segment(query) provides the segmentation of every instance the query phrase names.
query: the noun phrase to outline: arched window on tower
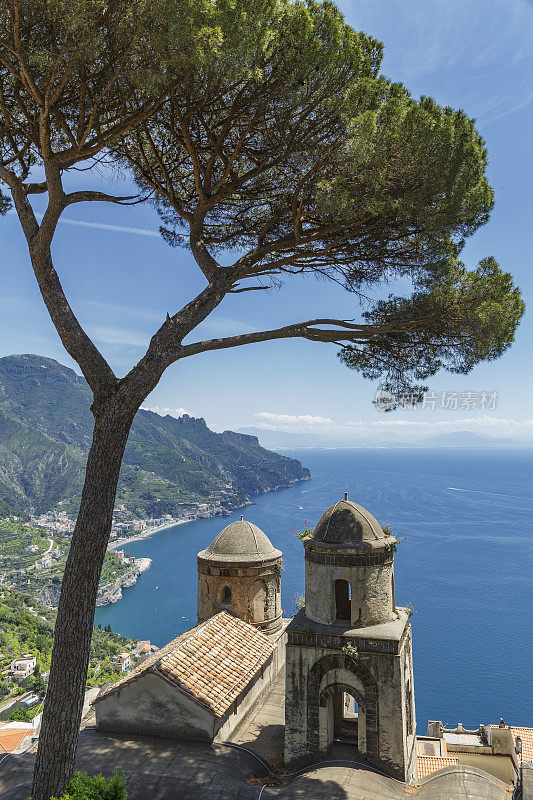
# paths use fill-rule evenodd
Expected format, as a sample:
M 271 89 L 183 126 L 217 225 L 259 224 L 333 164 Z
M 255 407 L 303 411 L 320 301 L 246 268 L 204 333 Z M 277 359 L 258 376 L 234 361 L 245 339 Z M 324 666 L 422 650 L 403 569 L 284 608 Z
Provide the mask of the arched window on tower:
M 347 580 L 335 580 L 335 598 L 336 620 L 339 621 L 351 621 L 351 587 Z
M 221 602 L 225 604 L 231 604 L 232 600 L 232 598 L 231 589 L 227 586 L 225 586 L 222 591 L 222 597 Z

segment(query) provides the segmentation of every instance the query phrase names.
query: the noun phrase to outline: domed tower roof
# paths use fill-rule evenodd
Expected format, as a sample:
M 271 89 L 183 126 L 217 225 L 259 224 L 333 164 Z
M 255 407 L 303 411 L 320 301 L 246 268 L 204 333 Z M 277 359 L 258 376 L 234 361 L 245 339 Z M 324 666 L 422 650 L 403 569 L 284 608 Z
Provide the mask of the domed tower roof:
M 271 561 L 282 557 L 281 551 L 275 549 L 266 534 L 254 524 L 246 521 L 241 516 L 241 520 L 231 523 L 218 534 L 206 550 L 199 553 L 198 557 L 205 560 L 226 562 L 231 561 Z
M 349 500 L 345 494 L 345 499 L 337 502 L 325 512 L 316 526 L 313 537 L 310 541 L 335 546 L 370 549 L 380 548 L 395 543 L 396 539 L 384 531 L 372 514 L 355 502 Z

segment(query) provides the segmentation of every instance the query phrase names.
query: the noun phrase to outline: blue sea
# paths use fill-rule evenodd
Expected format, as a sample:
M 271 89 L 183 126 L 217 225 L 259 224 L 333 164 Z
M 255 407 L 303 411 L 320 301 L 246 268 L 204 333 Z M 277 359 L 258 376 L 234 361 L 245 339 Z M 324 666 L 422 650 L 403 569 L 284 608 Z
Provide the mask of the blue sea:
M 349 492 L 349 497 L 367 508 L 381 523 L 389 523 L 402 540 L 395 556 L 396 604 L 412 606 L 413 645 L 418 733 L 425 733 L 428 718 L 473 727 L 504 718 L 509 725 L 533 726 L 532 560 L 533 550 L 533 450 L 402 449 L 404 448 L 289 452 L 311 470 L 313 480 L 255 498 L 255 504 L 245 510 L 245 518 L 257 524 L 283 552 L 282 603 L 286 614 L 294 614 L 293 597 L 304 590 L 303 544 L 288 529 L 316 523 L 325 509 Z M 110 624 L 114 631 L 162 645 L 196 623 L 196 556 L 226 524 L 240 517 L 240 511 L 230 517 L 205 520 L 179 525 L 127 546 L 132 555 L 151 557 L 152 566 L 117 604 L 97 609 L 95 624 Z

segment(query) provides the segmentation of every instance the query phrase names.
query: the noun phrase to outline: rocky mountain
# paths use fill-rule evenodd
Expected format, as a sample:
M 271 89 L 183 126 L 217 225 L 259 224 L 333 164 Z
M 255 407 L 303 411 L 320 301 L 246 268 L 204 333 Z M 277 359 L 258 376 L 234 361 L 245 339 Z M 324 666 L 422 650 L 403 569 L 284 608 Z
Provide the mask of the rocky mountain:
M 276 489 L 310 477 L 309 471 L 298 461 L 267 450 L 260 446 L 257 437 L 229 431 L 215 433 L 208 428 L 204 420 L 185 416 L 177 419 L 141 409 L 135 417 L 125 453 L 116 504 L 128 513 L 146 518 L 179 513 L 188 505 L 215 501 L 222 511 L 245 504 L 251 495 Z M 34 355 L 15 355 L 0 358 L 0 516 L 16 513 L 43 513 L 61 505 L 74 512 L 79 501 L 87 453 L 90 445 L 93 420 L 90 410 L 91 394 L 85 380 L 73 371 L 54 360 Z

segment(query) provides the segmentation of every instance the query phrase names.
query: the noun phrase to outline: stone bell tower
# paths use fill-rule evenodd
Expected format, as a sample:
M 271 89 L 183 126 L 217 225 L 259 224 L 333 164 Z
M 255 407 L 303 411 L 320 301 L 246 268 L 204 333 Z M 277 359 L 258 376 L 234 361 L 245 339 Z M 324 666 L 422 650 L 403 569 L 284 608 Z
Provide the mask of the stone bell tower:
M 220 532 L 206 550 L 198 552 L 198 622 L 203 621 L 223 610 L 255 626 L 269 634 L 277 632 L 282 626 L 281 592 L 281 575 L 282 553 L 274 547 L 264 532 L 241 516 L 240 521 L 233 522 Z
M 396 779 L 407 781 L 416 776 L 415 718 L 410 611 L 395 606 L 393 562 L 396 539 L 386 533 L 372 514 L 346 497 L 324 512 L 313 534 L 303 539 L 305 551 L 305 608 L 298 612 L 287 629 L 285 755 L 286 764 L 303 763 L 326 755 L 335 741 L 353 745 L 355 758 L 375 766 Z

